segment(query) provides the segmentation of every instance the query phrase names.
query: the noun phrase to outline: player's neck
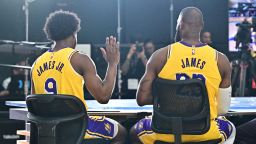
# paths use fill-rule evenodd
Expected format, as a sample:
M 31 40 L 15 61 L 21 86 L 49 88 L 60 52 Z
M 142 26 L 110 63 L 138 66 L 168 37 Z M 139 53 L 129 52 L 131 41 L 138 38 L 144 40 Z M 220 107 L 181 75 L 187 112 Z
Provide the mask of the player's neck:
M 59 41 L 61 42 L 56 42 L 55 47 L 54 45 L 53 51 L 57 51 L 65 48 L 73 48 L 72 44 L 65 42 Z
M 181 41 L 182 41 L 189 44 L 194 45 L 202 44 L 202 43 L 199 38 L 199 37 L 195 38 L 182 38 Z

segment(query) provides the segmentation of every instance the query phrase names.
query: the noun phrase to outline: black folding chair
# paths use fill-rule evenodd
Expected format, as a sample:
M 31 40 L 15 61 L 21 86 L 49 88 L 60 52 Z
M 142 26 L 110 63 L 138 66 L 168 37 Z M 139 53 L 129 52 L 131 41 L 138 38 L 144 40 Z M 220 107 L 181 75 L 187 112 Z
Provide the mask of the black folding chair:
M 85 107 L 81 100 L 74 96 L 62 95 L 45 95 L 31 95 L 26 98 L 26 100 L 28 111 L 28 118 L 31 123 L 31 134 L 30 143 L 35 144 L 81 144 L 86 131 L 88 119 L 87 112 Z
M 182 134 L 193 135 L 200 135 L 205 133 L 209 130 L 210 126 L 210 110 L 208 96 L 206 88 L 202 81 L 197 79 L 185 80 L 168 80 L 157 78 L 154 83 L 153 88 L 154 101 L 152 123 L 152 130 L 157 133 L 168 134 L 173 134 L 175 140 L 174 144 L 182 144 Z M 222 141 L 220 139 L 213 140 L 196 142 L 183 142 L 183 144 L 216 144 Z M 168 143 L 160 141 L 156 141 L 155 144 L 168 144 Z

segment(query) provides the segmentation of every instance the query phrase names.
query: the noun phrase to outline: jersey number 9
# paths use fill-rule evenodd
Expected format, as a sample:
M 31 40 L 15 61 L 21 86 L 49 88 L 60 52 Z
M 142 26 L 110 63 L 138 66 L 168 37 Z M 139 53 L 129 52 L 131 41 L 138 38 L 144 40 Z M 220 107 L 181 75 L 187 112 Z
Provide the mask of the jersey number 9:
M 57 94 L 57 86 L 56 81 L 52 78 L 48 78 L 45 83 L 45 90 L 47 94 Z

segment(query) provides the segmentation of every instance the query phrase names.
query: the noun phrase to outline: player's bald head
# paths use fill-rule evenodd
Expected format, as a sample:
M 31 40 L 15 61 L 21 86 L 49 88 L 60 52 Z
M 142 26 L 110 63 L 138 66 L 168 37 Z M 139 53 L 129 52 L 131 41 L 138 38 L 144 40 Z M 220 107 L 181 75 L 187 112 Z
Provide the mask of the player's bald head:
M 192 35 L 200 33 L 203 28 L 204 24 L 203 15 L 200 9 L 199 9 L 195 7 L 187 7 L 181 10 L 179 17 L 177 21 L 177 31 L 179 31 L 183 33 L 189 33 L 189 35 L 193 34 Z
M 188 23 L 198 23 L 203 24 L 203 15 L 201 11 L 202 10 L 197 9 L 199 8 L 193 7 L 187 7 L 181 10 L 183 11 L 180 12 L 180 16 L 182 21 Z

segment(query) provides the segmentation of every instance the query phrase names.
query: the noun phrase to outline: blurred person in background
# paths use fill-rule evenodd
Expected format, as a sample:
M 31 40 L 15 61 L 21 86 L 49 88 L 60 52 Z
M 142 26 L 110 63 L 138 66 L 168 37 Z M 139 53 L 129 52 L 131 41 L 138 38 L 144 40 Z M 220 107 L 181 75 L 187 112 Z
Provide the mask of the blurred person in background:
M 19 68 L 13 68 L 11 73 L 10 77 L 7 78 L 3 81 L 2 86 L 5 89 L 1 92 L 0 93 L 0 97 L 2 93 L 2 96 L 10 95 L 11 96 L 20 96 L 24 97 L 24 93 L 25 77 L 25 69 Z M 22 66 L 27 66 L 26 62 L 27 61 L 23 60 L 16 63 L 14 64 Z M 28 86 L 29 88 L 30 82 L 30 81 L 27 82 Z M 29 81 L 29 76 L 28 79 Z
M 212 40 L 211 33 L 207 31 L 206 31 L 202 33 L 201 41 L 206 44 L 214 48 L 215 48 L 215 45 Z
M 0 97 L 3 96 L 7 96 L 9 93 L 10 92 L 5 89 L 4 88 L 1 84 L 0 86 Z
M 121 67 L 123 81 L 122 84 L 122 92 L 125 92 L 122 94 L 122 98 L 127 99 L 135 98 L 136 96 L 136 92 L 138 85 L 139 80 L 140 80 L 143 75 L 145 71 L 145 67 L 149 58 L 153 54 L 156 49 L 154 42 L 150 40 L 148 40 L 143 43 L 138 42 L 138 41 L 132 44 L 131 43 L 130 49 L 127 55 L 126 54 L 126 58 Z
M 236 36 L 235 35 L 236 46 L 237 50 L 240 46 L 240 44 L 242 44 L 241 47 L 242 46 L 244 50 L 246 48 L 247 49 L 249 43 L 253 42 L 252 41 L 251 37 L 252 33 L 251 31 L 252 25 L 248 20 L 249 19 L 245 18 L 242 23 L 239 23 L 235 25 L 238 26 L 238 30 Z

